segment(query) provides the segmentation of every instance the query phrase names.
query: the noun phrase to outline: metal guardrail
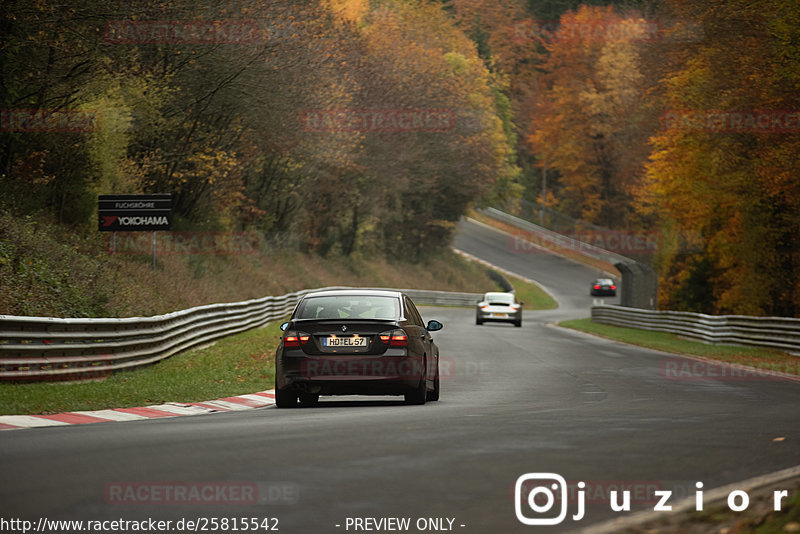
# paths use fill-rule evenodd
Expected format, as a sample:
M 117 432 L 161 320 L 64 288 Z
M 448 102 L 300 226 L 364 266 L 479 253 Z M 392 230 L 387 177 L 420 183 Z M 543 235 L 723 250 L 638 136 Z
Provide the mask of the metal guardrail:
M 725 315 L 715 316 L 689 312 L 648 310 L 609 305 L 591 307 L 591 316 L 593 321 L 612 325 L 668 332 L 709 343 L 743 345 L 779 349 L 800 355 L 800 319 L 796 318 Z
M 302 296 L 315 290 L 305 290 L 276 297 L 271 296 L 240 302 L 208 305 L 151 317 L 77 319 L 15 316 L 0 315 L 0 380 L 31 381 L 92 378 L 106 376 L 115 371 L 151 364 L 187 349 L 208 343 L 223 337 L 257 327 L 290 314 Z M 422 305 L 472 305 L 479 299 L 480 294 L 435 291 L 405 290 L 415 303 Z

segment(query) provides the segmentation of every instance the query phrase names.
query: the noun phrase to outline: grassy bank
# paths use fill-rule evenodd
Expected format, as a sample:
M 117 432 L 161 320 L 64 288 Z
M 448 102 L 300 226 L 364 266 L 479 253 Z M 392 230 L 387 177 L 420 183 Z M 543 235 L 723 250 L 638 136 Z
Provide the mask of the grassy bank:
M 536 284 L 532 284 L 521 279 L 507 274 L 502 274 L 511 284 L 514 288 L 517 301 L 524 303 L 524 310 L 534 310 L 553 309 L 557 308 L 558 304 L 549 294 Z
M 366 286 L 479 292 L 493 290 L 495 286 L 481 266 L 469 263 L 451 251 L 444 251 L 418 264 L 403 261 L 378 258 L 306 255 L 278 243 L 259 240 L 249 254 L 216 255 L 212 254 L 178 254 L 158 256 L 156 271 L 151 268 L 151 257 L 147 254 L 110 254 L 106 239 L 108 234 L 77 235 L 64 228 L 28 218 L 16 218 L 0 211 L 0 314 L 66 317 L 116 317 L 156 315 L 204 304 L 237 301 L 332 285 Z
M 635 345 L 673 353 L 703 357 L 728 363 L 752 366 L 759 369 L 796 374 L 800 374 L 800 358 L 778 350 L 728 345 L 712 345 L 685 339 L 669 333 L 608 325 L 595 322 L 588 318 L 584 319 L 565 321 L 558 324 L 562 326 Z

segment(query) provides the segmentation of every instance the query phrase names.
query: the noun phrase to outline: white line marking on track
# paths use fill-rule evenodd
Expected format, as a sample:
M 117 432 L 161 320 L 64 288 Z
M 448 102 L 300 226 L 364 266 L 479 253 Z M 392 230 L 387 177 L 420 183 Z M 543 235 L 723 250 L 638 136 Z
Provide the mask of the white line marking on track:
M 58 421 L 40 417 L 23 415 L 12 415 L 8 416 L 0 416 L 0 423 L 4 423 L 24 428 L 33 427 L 56 426 L 68 426 L 69 423 Z
M 246 394 L 230 397 L 232 399 L 241 399 L 242 402 L 233 402 L 220 399 L 199 402 L 185 403 L 174 402 L 137 408 L 103 409 L 104 410 L 67 412 L 54 415 L 78 415 L 87 418 L 97 418 L 99 423 L 103 420 L 114 422 L 130 421 L 151 419 L 155 417 L 151 412 L 150 416 L 118 410 L 139 410 L 145 413 L 150 410 L 172 416 L 202 415 L 232 411 L 241 411 L 274 406 L 274 389 L 250 394 Z M 66 426 L 77 424 L 85 424 L 93 421 L 70 422 L 54 420 L 43 416 L 33 415 L 9 415 L 0 417 L 0 430 L 11 430 L 24 428 Z M 7 425 L 12 428 L 3 428 L 2 425 Z
M 274 403 L 272 400 L 266 397 L 256 395 L 247 394 L 238 396 L 240 397 L 261 403 L 266 406 Z
M 252 408 L 243 404 L 234 403 L 221 400 L 215 400 L 211 401 L 205 401 L 201 403 L 204 405 L 214 406 L 224 410 L 233 411 L 248 410 Z
M 151 405 L 146 407 L 149 408 L 154 409 L 175 415 L 198 415 L 212 413 L 212 410 L 204 408 L 201 406 L 186 406 L 168 403 L 161 405 Z
M 106 410 L 89 411 L 79 412 L 74 412 L 83 415 L 97 417 L 114 421 L 129 421 L 147 419 L 147 417 L 139 415 L 117 411 L 112 409 Z

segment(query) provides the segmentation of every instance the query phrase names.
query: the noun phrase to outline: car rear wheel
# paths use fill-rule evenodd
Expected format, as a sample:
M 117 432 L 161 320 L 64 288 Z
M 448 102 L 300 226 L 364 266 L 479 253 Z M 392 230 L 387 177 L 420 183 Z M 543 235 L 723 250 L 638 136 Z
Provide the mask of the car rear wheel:
M 417 405 L 421 405 L 425 404 L 427 397 L 427 382 L 426 377 L 427 373 L 424 369 L 418 387 L 411 391 L 404 394 L 405 402 L 408 404 Z
M 287 408 L 294 407 L 297 405 L 297 401 L 298 395 L 293 391 L 289 390 L 285 390 L 275 389 L 275 401 L 276 407 L 281 408 Z
M 476 317 L 476 325 L 482 325 L 483 323 L 483 321 L 479 318 Z
M 428 401 L 438 401 L 440 393 L 440 385 L 439 370 L 437 365 L 436 374 L 434 380 L 434 388 L 432 392 L 427 392 L 426 399 Z
M 519 321 L 515 321 L 514 326 L 517 327 L 521 327 L 522 325 L 522 324 L 521 320 L 517 320 Z

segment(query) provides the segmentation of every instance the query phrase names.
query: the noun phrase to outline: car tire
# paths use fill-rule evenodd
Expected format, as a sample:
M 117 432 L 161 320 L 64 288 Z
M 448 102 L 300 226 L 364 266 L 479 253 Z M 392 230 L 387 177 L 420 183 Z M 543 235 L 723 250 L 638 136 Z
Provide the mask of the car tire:
M 480 319 L 478 318 L 477 317 L 475 322 L 477 326 L 478 324 L 479 326 L 483 324 L 483 321 Z
M 438 365 L 437 366 L 436 374 L 434 380 L 434 388 L 432 392 L 427 392 L 426 399 L 428 401 L 438 401 L 440 394 L 440 379 Z
M 297 393 L 291 390 L 285 390 L 275 389 L 275 404 L 277 408 L 291 408 L 297 406 L 297 401 L 298 397 Z
M 424 405 L 427 398 L 427 387 L 426 370 L 423 370 L 422 376 L 419 385 L 414 389 L 404 394 L 405 403 L 412 405 Z
M 319 402 L 319 394 L 303 393 L 299 393 L 299 399 L 300 405 L 306 407 L 316 406 Z
M 518 322 L 517 320 L 514 324 L 515 327 L 521 327 L 522 325 L 522 323 L 520 319 Z

